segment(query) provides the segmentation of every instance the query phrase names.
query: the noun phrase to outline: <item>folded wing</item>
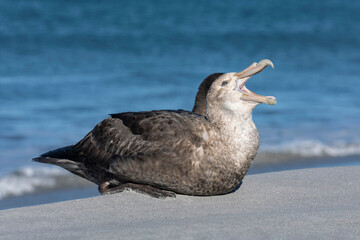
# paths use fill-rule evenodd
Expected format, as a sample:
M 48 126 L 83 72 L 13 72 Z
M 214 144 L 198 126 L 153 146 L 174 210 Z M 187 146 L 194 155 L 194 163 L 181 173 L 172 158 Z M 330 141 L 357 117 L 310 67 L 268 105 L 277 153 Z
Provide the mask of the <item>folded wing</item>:
M 85 164 L 95 165 L 108 172 L 120 177 L 125 181 L 132 181 L 140 183 L 149 183 L 161 185 L 164 181 L 171 181 L 168 176 L 181 176 L 186 177 L 187 171 L 191 171 L 191 164 L 194 157 L 194 151 L 204 143 L 199 132 L 199 126 L 208 123 L 204 116 L 181 110 L 175 111 L 164 110 L 162 111 L 136 112 L 131 112 L 116 114 L 111 114 L 111 117 L 101 122 L 82 140 L 73 147 L 73 151 L 77 154 L 84 157 Z

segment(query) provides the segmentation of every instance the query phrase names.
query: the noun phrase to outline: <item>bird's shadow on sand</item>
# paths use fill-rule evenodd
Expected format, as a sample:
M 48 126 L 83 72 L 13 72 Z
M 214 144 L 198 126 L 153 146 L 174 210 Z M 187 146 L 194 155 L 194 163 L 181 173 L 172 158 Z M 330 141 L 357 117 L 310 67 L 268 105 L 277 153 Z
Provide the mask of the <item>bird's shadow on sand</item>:
M 241 186 L 243 182 L 241 180 L 240 184 L 232 191 L 228 193 L 233 193 L 237 191 L 239 189 L 240 189 Z

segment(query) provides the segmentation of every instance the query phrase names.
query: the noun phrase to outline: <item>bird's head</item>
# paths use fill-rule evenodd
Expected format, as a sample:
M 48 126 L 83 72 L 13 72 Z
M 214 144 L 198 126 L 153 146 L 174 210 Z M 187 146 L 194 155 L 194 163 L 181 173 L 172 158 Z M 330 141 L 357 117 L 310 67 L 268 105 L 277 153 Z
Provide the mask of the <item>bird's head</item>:
M 274 67 L 273 63 L 269 59 L 264 59 L 257 63 L 255 62 L 243 71 L 239 72 L 226 73 L 218 77 L 212 84 L 207 95 L 207 108 L 212 107 L 229 111 L 236 113 L 244 113 L 251 112 L 255 106 L 261 103 L 265 103 L 271 105 L 276 104 L 276 98 L 272 96 L 265 96 L 259 95 L 253 92 L 246 88 L 245 84 L 251 77 L 265 69 L 268 66 Z

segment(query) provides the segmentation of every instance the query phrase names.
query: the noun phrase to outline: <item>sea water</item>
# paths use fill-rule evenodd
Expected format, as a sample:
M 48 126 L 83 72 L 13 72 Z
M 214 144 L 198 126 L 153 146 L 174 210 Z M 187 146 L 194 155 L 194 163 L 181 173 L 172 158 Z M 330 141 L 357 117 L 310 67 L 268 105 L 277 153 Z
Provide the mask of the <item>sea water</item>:
M 31 158 L 49 150 L 75 143 L 110 113 L 162 109 L 192 109 L 197 88 L 203 79 L 211 73 L 241 71 L 253 62 L 266 58 L 271 59 L 275 65 L 275 69 L 268 68 L 250 80 L 246 87 L 259 94 L 276 96 L 278 104 L 274 106 L 261 105 L 254 110 L 253 117 L 261 135 L 260 160 L 262 166 L 276 162 L 298 164 L 300 168 L 306 158 L 306 166 L 310 166 L 314 159 L 322 159 L 321 165 L 358 164 L 358 157 L 343 162 L 345 156 L 360 155 L 360 2 L 335 0 L 319 1 L 304 0 L 299 1 L 272 0 L 228 1 L 66 1 L 21 0 L 0 2 L 0 199 L 46 189 L 70 187 L 62 182 L 70 177 L 59 169 L 31 162 Z

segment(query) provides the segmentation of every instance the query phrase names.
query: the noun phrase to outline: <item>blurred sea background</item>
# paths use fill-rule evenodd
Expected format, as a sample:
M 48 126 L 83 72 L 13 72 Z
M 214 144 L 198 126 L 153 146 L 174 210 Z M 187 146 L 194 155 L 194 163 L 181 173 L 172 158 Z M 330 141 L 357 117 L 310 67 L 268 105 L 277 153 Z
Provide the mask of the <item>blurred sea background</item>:
M 162 109 L 192 109 L 198 86 L 205 77 L 211 73 L 241 71 L 255 61 L 267 58 L 275 63 L 275 71 L 269 68 L 246 83 L 248 88 L 259 94 L 277 96 L 278 104 L 274 106 L 261 105 L 254 110 L 253 117 L 261 136 L 260 152 L 251 169 L 250 174 L 272 171 L 310 167 L 360 165 L 360 1 L 325 0 L 321 1 L 302 0 L 242 1 L 235 0 L 167 1 L 68 1 L 26 0 L 10 1 L 0 0 L 0 209 L 16 207 L 98 195 L 96 186 L 86 182 L 60 168 L 32 162 L 32 158 L 50 150 L 75 143 L 85 136 L 97 123 L 107 117 L 109 113 Z

